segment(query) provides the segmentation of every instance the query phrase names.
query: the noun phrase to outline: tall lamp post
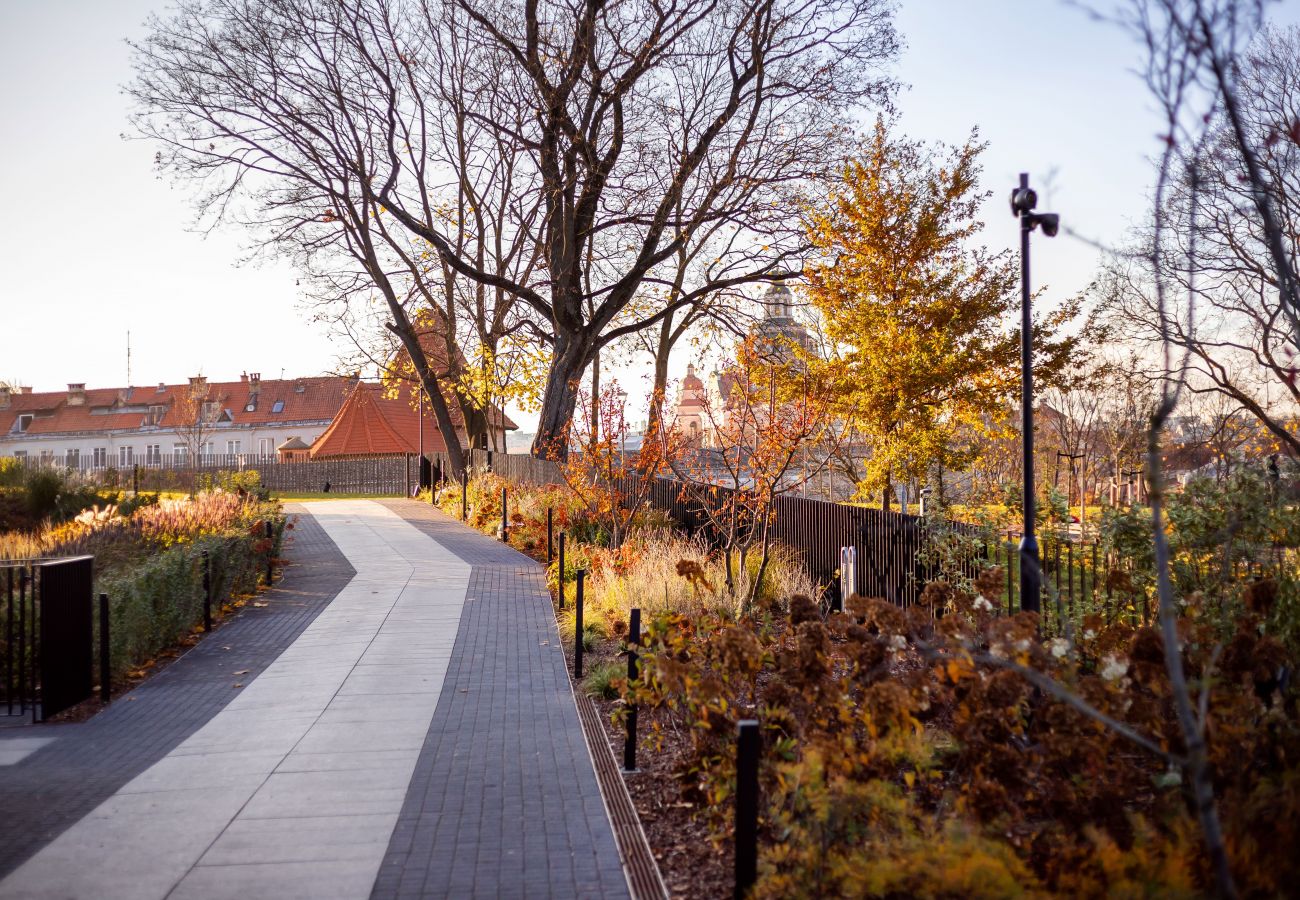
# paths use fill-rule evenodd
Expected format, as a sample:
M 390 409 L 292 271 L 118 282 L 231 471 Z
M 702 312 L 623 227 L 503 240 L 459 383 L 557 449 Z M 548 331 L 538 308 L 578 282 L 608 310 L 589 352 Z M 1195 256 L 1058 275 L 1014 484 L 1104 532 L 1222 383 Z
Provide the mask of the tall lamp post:
M 1031 296 L 1029 266 L 1030 233 L 1040 225 L 1046 237 L 1054 237 L 1059 231 L 1059 215 L 1050 213 L 1034 213 L 1038 196 L 1029 186 L 1028 173 L 1020 173 L 1018 186 L 1011 194 L 1011 211 L 1020 221 L 1022 294 L 1021 339 L 1022 373 L 1023 534 L 1019 547 L 1020 563 L 1020 604 L 1022 611 L 1040 611 L 1041 577 L 1039 548 L 1035 533 L 1035 512 L 1033 446 L 1033 377 Z

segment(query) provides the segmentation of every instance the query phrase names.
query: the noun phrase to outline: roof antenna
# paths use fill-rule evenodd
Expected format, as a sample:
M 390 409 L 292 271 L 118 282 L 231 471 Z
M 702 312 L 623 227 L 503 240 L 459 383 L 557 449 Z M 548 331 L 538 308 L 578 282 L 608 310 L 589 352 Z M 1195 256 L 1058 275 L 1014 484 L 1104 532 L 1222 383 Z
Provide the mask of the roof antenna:
M 129 328 L 126 333 L 126 383 L 128 388 L 132 385 L 131 377 L 131 354 L 130 331 Z

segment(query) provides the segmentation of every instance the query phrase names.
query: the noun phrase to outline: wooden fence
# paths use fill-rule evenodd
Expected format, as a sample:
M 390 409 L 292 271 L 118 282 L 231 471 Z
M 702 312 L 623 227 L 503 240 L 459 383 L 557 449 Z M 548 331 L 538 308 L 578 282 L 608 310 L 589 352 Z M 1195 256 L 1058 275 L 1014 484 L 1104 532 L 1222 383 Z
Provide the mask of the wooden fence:
M 856 593 L 886 598 L 903 606 L 915 603 L 932 567 L 921 554 L 927 540 L 927 526 L 923 517 L 793 496 L 777 496 L 771 538 L 799 553 L 811 577 L 823 584 L 832 585 L 839 571 L 841 547 L 855 547 L 857 560 Z M 716 545 L 704 503 L 725 503 L 732 490 L 722 486 L 708 496 L 674 479 L 658 478 L 649 493 L 648 504 L 665 512 L 688 533 L 701 534 Z M 473 472 L 493 472 L 513 483 L 540 485 L 564 483 L 556 463 L 521 454 L 505 454 L 471 450 L 469 464 Z M 614 484 L 626 497 L 636 489 L 630 477 Z M 435 454 L 435 469 L 449 471 L 445 455 Z M 974 527 L 953 522 L 950 527 L 974 533 Z
M 351 458 L 331 458 L 297 461 L 282 461 L 271 458 L 254 460 L 213 460 L 194 465 L 169 460 L 159 464 L 95 468 L 57 469 L 75 482 L 128 490 L 151 491 L 195 491 L 213 483 L 229 473 L 257 471 L 262 486 L 277 492 L 322 492 L 409 496 L 419 480 L 419 458 L 410 453 L 382 456 Z

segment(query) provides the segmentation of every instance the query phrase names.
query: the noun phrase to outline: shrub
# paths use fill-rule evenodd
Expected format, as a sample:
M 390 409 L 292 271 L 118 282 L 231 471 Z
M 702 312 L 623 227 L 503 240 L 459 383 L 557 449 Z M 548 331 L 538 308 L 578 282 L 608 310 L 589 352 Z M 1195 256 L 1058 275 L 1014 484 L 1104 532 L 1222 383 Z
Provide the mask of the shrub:
M 583 687 L 591 696 L 606 700 L 612 700 L 618 697 L 622 682 L 626 677 L 627 673 L 626 666 L 617 661 L 602 661 L 593 666 L 583 681 Z
M 64 479 L 55 471 L 42 469 L 31 472 L 24 482 L 27 508 L 30 515 L 39 520 L 52 516 L 56 511 L 59 494 L 64 488 Z
M 97 592 L 109 593 L 113 668 L 116 674 L 136 668 L 192 630 L 202 619 L 203 607 L 201 557 L 205 549 L 211 557 L 213 597 L 219 606 L 223 598 L 254 591 L 268 556 L 278 553 L 285 523 L 278 504 L 263 503 L 227 492 L 211 492 L 188 498 L 161 501 L 142 494 L 134 508 L 93 507 L 68 523 L 37 533 L 0 535 L 0 558 L 25 558 L 94 554 Z M 271 539 L 263 536 L 266 521 L 276 526 Z
M 202 552 L 209 551 L 212 568 L 212 588 L 218 612 L 221 599 L 230 595 L 254 592 L 264 566 L 265 554 L 257 552 L 252 535 L 204 536 L 190 543 L 174 545 L 130 567 L 97 579 L 96 590 L 110 597 L 111 653 L 114 674 L 119 675 L 145 664 L 159 653 L 191 632 L 203 619 L 203 585 Z
M 13 457 L 0 457 L 0 487 L 21 487 L 25 479 L 25 467 L 21 461 Z
M 854 595 L 844 612 L 823 617 L 802 601 L 788 618 L 763 609 L 740 621 L 711 613 L 653 616 L 643 638 L 641 679 L 623 688 L 624 699 L 645 711 L 650 740 L 660 746 L 677 736 L 675 779 L 719 841 L 728 834 L 727 802 L 734 783 L 734 728 L 738 718 L 758 718 L 763 726 L 763 834 L 769 837 L 757 897 L 866 896 L 1195 896 L 1211 883 L 1194 816 L 1163 760 L 1027 681 L 1020 671 L 1033 670 L 1177 754 L 1181 745 L 1158 631 L 1121 623 L 1086 620 L 1076 643 L 1040 635 L 1037 615 L 998 617 L 956 586 L 941 581 L 927 586 L 918 605 L 906 608 Z M 1225 642 L 1218 623 L 1189 607 L 1183 630 L 1188 675 L 1199 683 L 1212 674 L 1210 754 L 1229 851 L 1242 895 L 1279 896 L 1300 876 L 1300 861 L 1283 849 L 1300 836 L 1300 729 L 1295 714 L 1298 693 L 1285 674 L 1297 664 L 1259 612 L 1244 613 Z

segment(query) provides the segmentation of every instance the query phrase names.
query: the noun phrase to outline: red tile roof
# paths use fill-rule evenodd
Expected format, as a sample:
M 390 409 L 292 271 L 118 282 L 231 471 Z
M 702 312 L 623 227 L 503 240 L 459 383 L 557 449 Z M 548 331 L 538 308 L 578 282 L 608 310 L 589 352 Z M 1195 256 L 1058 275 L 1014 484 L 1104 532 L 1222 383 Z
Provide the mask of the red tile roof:
M 421 418 L 415 404 L 415 391 L 405 382 L 397 389 L 397 397 L 386 397 L 383 385 L 361 382 L 355 387 L 331 424 L 312 445 L 311 457 L 360 456 L 399 453 L 418 453 Z M 425 403 L 422 420 L 424 436 L 423 447 L 426 453 L 445 451 L 446 447 L 432 411 Z M 454 418 L 459 423 L 458 411 Z
M 182 411 L 191 391 L 189 383 L 146 387 L 86 389 L 84 404 L 70 403 L 70 392 L 11 393 L 8 406 L 0 408 L 0 436 L 12 434 L 19 415 L 30 414 L 34 416 L 25 433 L 34 435 L 58 433 L 91 433 L 134 430 L 151 424 L 149 406 L 165 407 L 159 426 L 170 429 L 184 424 Z M 232 422 L 238 426 L 327 422 L 339 411 L 355 379 L 337 376 L 316 376 L 296 379 L 261 380 L 257 392 L 249 379 L 232 382 L 208 382 L 204 399 L 215 402 L 221 410 L 229 410 Z M 283 404 L 279 412 L 275 412 L 277 402 Z

